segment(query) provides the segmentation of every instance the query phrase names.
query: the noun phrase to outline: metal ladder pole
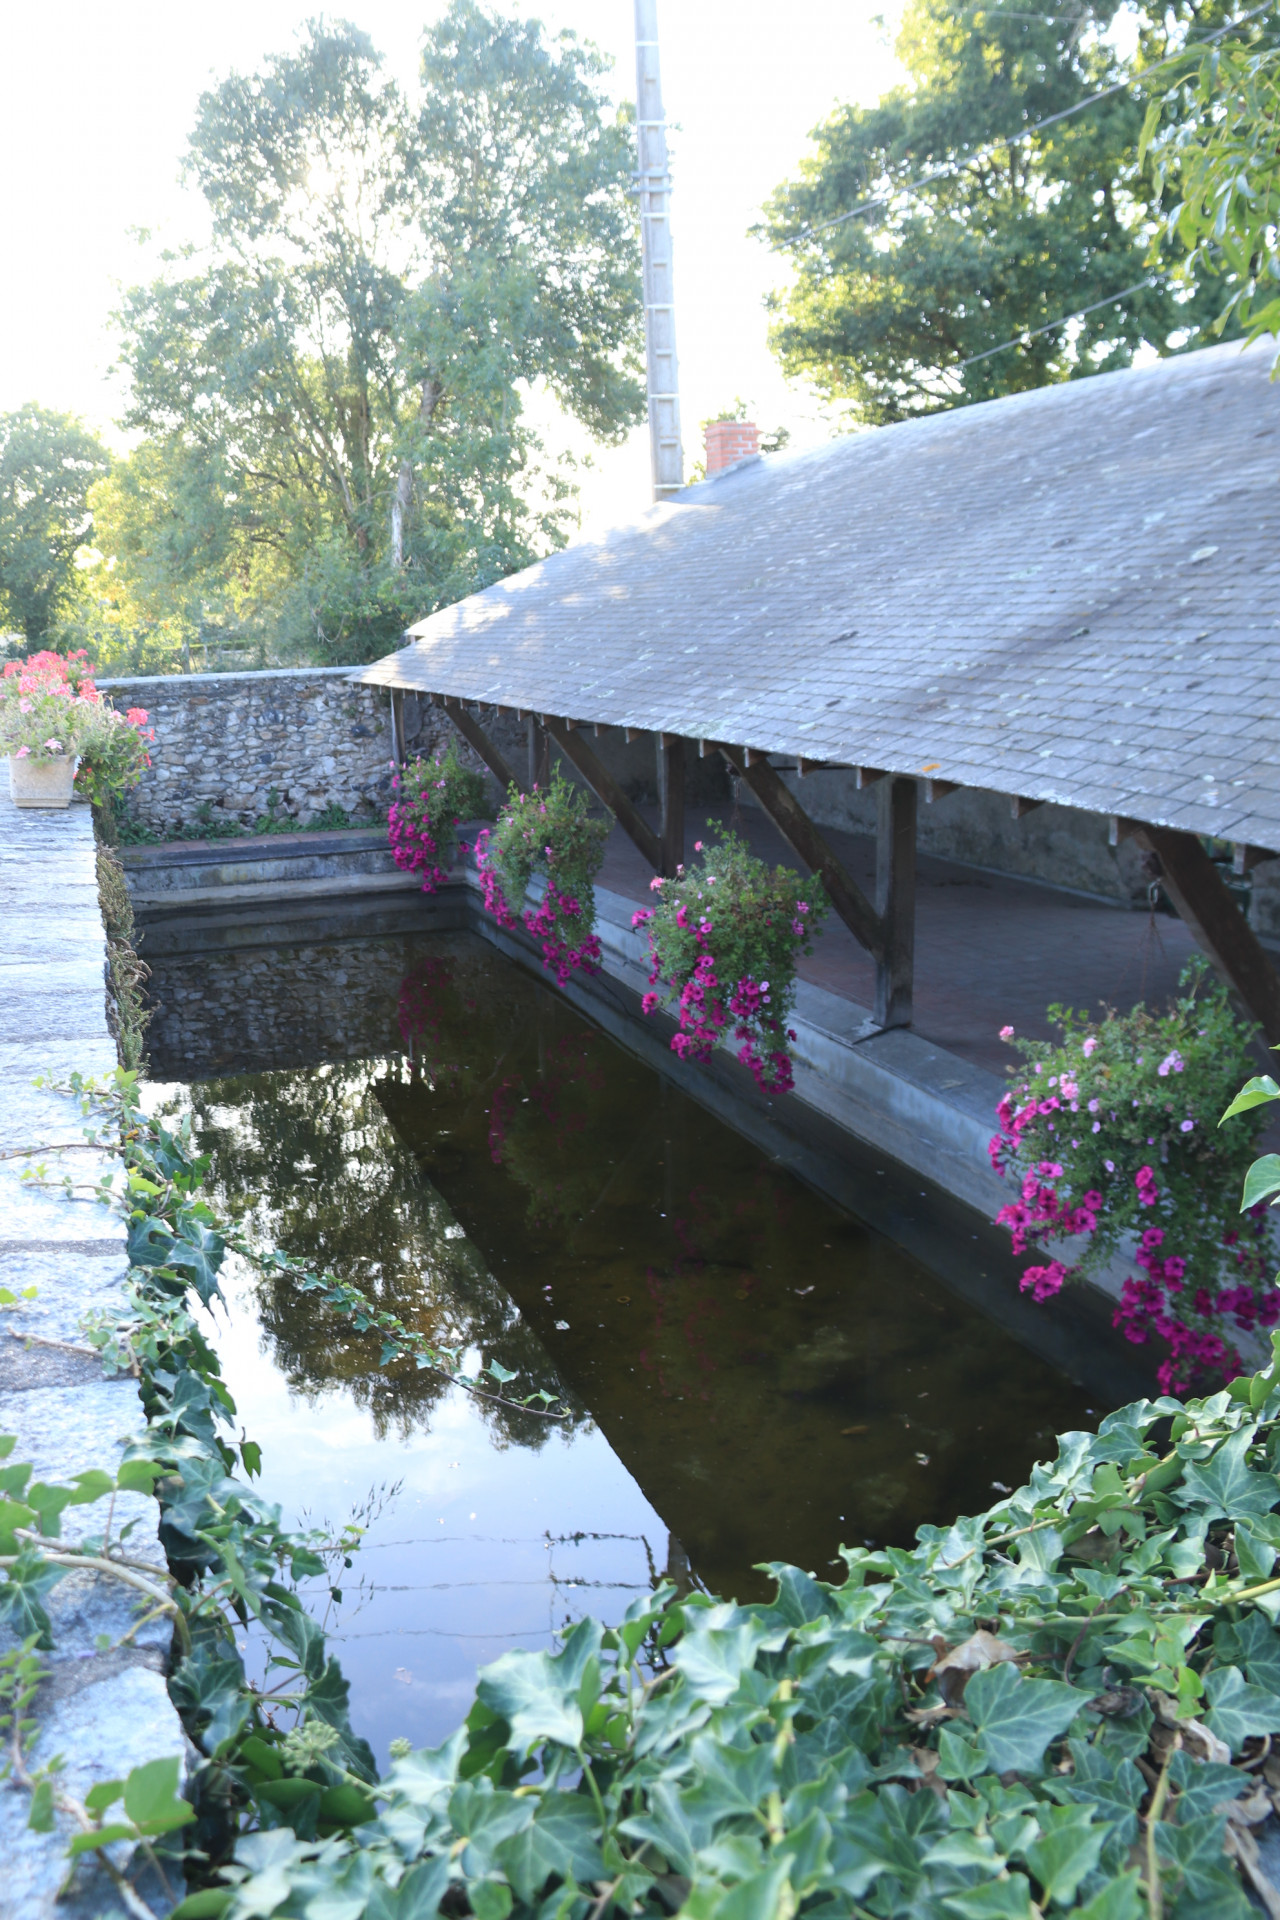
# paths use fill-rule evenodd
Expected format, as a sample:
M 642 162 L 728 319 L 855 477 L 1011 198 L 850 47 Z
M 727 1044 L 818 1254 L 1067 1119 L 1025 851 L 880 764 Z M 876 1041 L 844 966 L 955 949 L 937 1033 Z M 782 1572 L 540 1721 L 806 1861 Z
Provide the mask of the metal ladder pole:
M 683 487 L 683 467 L 675 334 L 669 174 L 660 76 L 657 28 L 657 0 L 635 0 L 638 197 L 641 227 L 648 400 L 653 496 L 659 502 Z

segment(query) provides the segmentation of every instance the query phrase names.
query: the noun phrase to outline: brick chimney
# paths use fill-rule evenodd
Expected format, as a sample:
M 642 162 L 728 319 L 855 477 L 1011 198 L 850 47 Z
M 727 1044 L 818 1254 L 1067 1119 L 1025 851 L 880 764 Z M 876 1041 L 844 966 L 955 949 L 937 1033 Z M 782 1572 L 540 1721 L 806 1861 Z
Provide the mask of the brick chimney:
M 731 420 L 721 420 L 708 423 L 705 430 L 706 472 L 708 478 L 760 453 L 760 436 L 758 427 L 753 423 Z

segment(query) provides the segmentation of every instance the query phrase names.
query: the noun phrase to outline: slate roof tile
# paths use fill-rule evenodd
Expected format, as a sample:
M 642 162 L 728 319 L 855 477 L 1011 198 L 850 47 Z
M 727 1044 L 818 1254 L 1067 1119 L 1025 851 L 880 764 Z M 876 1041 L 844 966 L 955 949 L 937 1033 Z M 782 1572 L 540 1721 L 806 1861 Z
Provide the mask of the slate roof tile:
M 1225 346 L 840 439 L 808 453 L 751 461 L 420 622 L 412 645 L 358 673 L 362 680 L 619 724 L 736 741 L 778 752 L 915 773 L 936 762 L 938 777 L 1214 833 L 1244 821 L 1255 844 L 1280 848 L 1280 643 L 1275 591 L 1280 581 L 1280 388 L 1269 380 L 1272 342 Z

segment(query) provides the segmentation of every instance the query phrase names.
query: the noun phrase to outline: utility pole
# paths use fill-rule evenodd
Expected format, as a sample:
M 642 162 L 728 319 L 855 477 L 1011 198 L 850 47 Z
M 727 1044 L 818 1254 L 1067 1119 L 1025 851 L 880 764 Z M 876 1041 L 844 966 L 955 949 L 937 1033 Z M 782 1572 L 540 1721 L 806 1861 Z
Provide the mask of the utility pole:
M 657 0 L 634 0 L 636 45 L 637 101 L 638 196 L 641 222 L 648 401 L 653 493 L 656 502 L 668 497 L 684 485 L 675 335 L 669 176 L 657 37 Z

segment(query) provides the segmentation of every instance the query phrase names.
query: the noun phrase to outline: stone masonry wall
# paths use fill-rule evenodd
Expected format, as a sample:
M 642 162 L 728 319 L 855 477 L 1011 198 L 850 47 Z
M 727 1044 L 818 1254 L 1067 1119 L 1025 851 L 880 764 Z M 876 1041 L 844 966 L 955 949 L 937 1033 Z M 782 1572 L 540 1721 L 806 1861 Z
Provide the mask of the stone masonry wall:
M 350 684 L 348 668 L 303 669 L 105 679 L 100 684 L 119 706 L 145 707 L 156 730 L 151 769 L 129 801 L 131 813 L 155 831 L 166 833 L 207 805 L 211 819 L 249 822 L 267 811 L 270 793 L 277 795 L 277 809 L 304 824 L 335 803 L 354 818 L 371 819 L 385 810 L 389 793 L 391 749 L 389 699 L 384 690 Z

